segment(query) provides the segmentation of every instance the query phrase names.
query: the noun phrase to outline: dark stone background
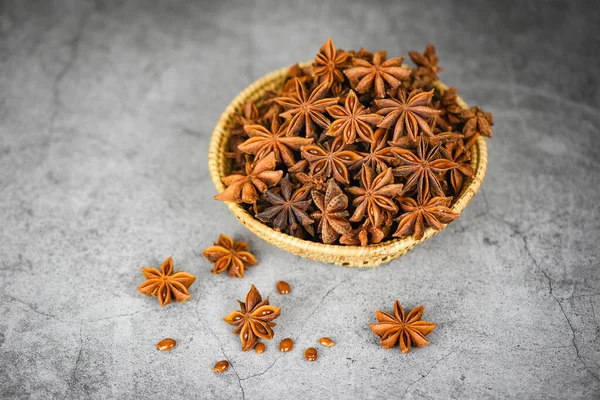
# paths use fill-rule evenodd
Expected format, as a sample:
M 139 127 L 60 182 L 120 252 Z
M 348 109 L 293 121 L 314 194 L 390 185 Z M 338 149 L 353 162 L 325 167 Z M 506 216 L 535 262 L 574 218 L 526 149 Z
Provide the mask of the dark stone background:
M 598 398 L 600 394 L 600 344 L 599 339 L 600 281 L 598 248 L 600 241 L 599 35 L 600 13 L 597 1 L 435 2 L 219 1 L 10 1 L 0 3 L 0 398 L 248 398 Z M 207 145 L 214 125 L 230 100 L 252 81 L 274 69 L 313 57 L 330 35 L 341 48 L 387 49 L 390 55 L 403 55 L 432 41 L 438 48 L 445 83 L 457 87 L 466 101 L 495 113 L 494 139 L 489 140 L 490 166 L 482 189 L 457 222 L 403 258 L 377 269 L 357 270 L 320 264 L 293 256 L 249 235 L 222 204 L 211 200 L 215 192 L 207 170 Z M 252 283 L 283 309 L 275 339 L 263 355 L 241 353 L 239 342 L 221 318 L 231 312 Z M 376 308 L 390 309 L 397 298 L 408 308 L 425 304 L 425 318 L 440 324 L 430 337 L 432 345 L 405 355 L 379 347 L 367 324 L 374 321 Z M 156 302 L 137 293 L 141 265 L 156 266 L 171 254 L 176 267 L 198 275 L 190 301 L 160 309 Z M 201 252 L 221 231 L 249 241 L 261 262 L 240 281 L 213 275 Z M 317 363 L 305 363 L 301 353 L 323 335 L 333 337 L 338 346 L 322 350 Z M 155 351 L 154 344 L 167 335 L 178 340 L 179 346 L 169 354 Z M 295 337 L 297 348 L 284 356 L 275 350 L 279 338 Z M 294 285 L 292 295 L 278 296 L 273 285 L 282 278 Z M 227 357 L 234 367 L 221 376 L 212 372 L 213 363 Z

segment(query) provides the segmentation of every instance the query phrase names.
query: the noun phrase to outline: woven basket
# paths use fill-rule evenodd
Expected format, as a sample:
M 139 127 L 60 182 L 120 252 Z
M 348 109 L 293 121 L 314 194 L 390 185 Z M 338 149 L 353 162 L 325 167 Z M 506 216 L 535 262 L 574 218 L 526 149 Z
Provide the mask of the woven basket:
M 255 218 L 239 205 L 235 203 L 226 202 L 228 207 L 241 223 L 256 235 L 269 243 L 294 254 L 317 261 L 355 267 L 373 267 L 393 260 L 403 255 L 420 243 L 435 235 L 437 231 L 427 228 L 421 241 L 411 237 L 393 240 L 363 247 L 359 246 L 329 245 L 301 239 L 276 231 Z M 220 179 L 228 174 L 229 163 L 224 154 L 229 139 L 231 122 L 233 113 L 239 110 L 247 100 L 259 100 L 265 90 L 278 88 L 282 83 L 289 67 L 287 67 L 272 72 L 254 82 L 239 94 L 229 105 L 221 116 L 213 132 L 209 148 L 209 169 L 214 184 L 219 192 L 225 191 L 225 186 Z M 471 150 L 471 164 L 475 174 L 474 178 L 466 182 L 460 194 L 451 208 L 455 211 L 460 213 L 472 199 L 480 187 L 487 168 L 487 151 L 486 140 L 480 136 Z M 448 89 L 442 82 L 436 82 L 436 87 L 441 90 Z M 461 107 L 468 108 L 463 100 L 459 98 L 458 103 Z

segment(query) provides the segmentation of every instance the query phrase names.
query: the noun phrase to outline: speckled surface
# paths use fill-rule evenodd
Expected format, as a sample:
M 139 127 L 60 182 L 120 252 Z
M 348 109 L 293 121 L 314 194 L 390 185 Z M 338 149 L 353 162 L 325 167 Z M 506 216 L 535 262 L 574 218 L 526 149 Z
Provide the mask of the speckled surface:
M 600 12 L 594 2 L 376 2 L 301 1 L 285 7 L 279 2 L 36 1 L 6 0 L 0 3 L 0 398 L 215 398 L 238 399 L 325 398 L 599 398 L 600 392 L 599 309 L 600 184 L 599 83 Z M 489 169 L 483 188 L 456 223 L 402 258 L 378 269 L 360 270 L 320 264 L 293 256 L 250 236 L 222 204 L 212 201 L 214 190 L 207 169 L 207 146 L 213 126 L 230 100 L 253 80 L 276 68 L 311 58 L 329 35 L 342 48 L 384 48 L 395 56 L 436 43 L 447 84 L 458 87 L 465 100 L 495 113 L 494 139 L 489 142 Z M 221 318 L 233 310 L 252 282 L 282 310 L 275 338 L 264 354 L 241 353 L 239 341 Z M 397 298 L 408 308 L 425 304 L 425 318 L 440 325 L 430 336 L 431 345 L 405 355 L 379 347 L 367 324 L 375 320 L 375 308 L 389 309 Z M 197 275 L 190 302 L 160 308 L 155 300 L 137 294 L 141 265 L 157 266 L 171 254 L 177 268 Z M 221 232 L 248 240 L 260 261 L 241 281 L 213 275 L 201 253 Z M 174 337 L 180 345 L 169 353 L 155 351 L 154 345 L 164 337 Z M 285 355 L 275 350 L 279 339 L 295 337 L 297 348 Z M 317 363 L 304 362 L 303 349 L 316 345 L 321 352 Z M 220 376 L 211 370 L 215 362 L 227 358 L 234 367 Z M 280 278 L 292 283 L 292 294 L 281 297 L 274 288 Z M 322 348 L 316 341 L 325 334 L 337 342 L 334 348 Z

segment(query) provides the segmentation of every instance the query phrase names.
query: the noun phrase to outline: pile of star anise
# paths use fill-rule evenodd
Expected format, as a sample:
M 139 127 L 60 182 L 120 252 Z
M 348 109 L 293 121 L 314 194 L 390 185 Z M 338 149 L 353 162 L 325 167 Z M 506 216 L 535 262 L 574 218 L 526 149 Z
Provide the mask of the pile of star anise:
M 422 237 L 427 226 L 437 230 L 460 216 L 449 208 L 453 199 L 474 174 L 470 164 L 470 150 L 480 135 L 491 137 L 492 116 L 478 107 L 463 109 L 458 105 L 456 88 L 440 91 L 434 84 L 441 70 L 434 46 L 428 45 L 423 54 L 411 50 L 408 54 L 416 66 L 411 68 L 402 64 L 403 58 L 387 58 L 386 51 L 345 51 L 335 48 L 330 38 L 321 48 L 311 66 L 305 68 L 295 65 L 290 68 L 283 84 L 278 90 L 267 90 L 257 103 L 247 102 L 233 118 L 227 157 L 232 160 L 232 174 L 221 179 L 228 188 L 214 198 L 245 204 L 249 212 L 276 230 L 304 239 L 349 245 L 377 243 L 392 237 Z

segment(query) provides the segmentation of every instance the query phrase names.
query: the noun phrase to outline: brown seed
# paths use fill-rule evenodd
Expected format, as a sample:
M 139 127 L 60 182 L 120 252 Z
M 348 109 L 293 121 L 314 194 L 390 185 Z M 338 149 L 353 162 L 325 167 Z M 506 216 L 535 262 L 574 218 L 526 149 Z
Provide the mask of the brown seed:
M 318 354 L 317 350 L 314 348 L 307 348 L 304 353 L 305 359 L 310 362 L 312 362 L 316 361 Z
M 289 338 L 284 338 L 280 343 L 280 351 L 283 352 L 287 352 L 291 351 L 294 345 L 294 343 L 293 339 Z
M 173 349 L 176 345 L 176 341 L 170 338 L 166 338 L 157 343 L 156 348 L 159 350 L 164 351 L 168 351 Z
M 291 289 L 289 283 L 288 283 L 284 281 L 279 281 L 276 286 L 277 286 L 277 289 L 280 294 L 289 294 Z
M 319 341 L 320 344 L 327 347 L 333 347 L 335 343 L 334 342 L 334 341 L 329 338 L 325 337 L 322 337 Z
M 225 360 L 223 360 L 218 362 L 217 362 L 214 367 L 214 372 L 221 373 L 225 372 L 229 367 L 229 362 Z
M 260 342 L 255 346 L 255 350 L 257 354 L 263 354 L 266 349 L 266 345 L 264 343 Z

